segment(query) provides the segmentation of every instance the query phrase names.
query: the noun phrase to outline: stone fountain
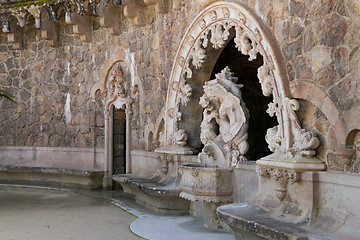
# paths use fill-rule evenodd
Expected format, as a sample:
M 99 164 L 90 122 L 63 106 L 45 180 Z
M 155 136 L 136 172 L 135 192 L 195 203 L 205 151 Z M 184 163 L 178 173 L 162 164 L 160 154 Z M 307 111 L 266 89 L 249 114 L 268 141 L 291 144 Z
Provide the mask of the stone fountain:
M 207 221 L 207 226 L 212 227 L 221 227 L 216 215 L 216 208 L 221 205 L 230 203 L 233 199 L 233 168 L 237 166 L 239 162 L 247 160 L 244 155 L 248 151 L 247 133 L 249 122 L 249 112 L 242 99 L 241 90 L 242 85 L 236 84 L 237 79 L 227 66 L 220 74 L 216 74 L 216 79 L 206 82 L 204 86 L 204 94 L 200 99 L 200 104 L 203 108 L 203 119 L 201 123 L 201 133 L 200 138 L 204 146 L 201 153 L 198 156 L 198 163 L 182 165 L 179 171 L 182 176 L 180 184 L 181 192 L 180 197 L 190 200 L 192 203 L 191 214 L 201 216 Z

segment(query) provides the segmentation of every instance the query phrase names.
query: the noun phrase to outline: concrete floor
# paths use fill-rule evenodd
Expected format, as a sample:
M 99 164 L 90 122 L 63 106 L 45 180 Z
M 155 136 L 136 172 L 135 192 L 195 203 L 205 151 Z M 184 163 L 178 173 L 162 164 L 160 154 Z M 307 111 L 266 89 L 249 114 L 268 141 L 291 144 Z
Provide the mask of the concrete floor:
M 143 208 L 130 199 L 123 197 L 119 191 L 76 191 L 63 189 L 37 188 L 29 187 L 0 185 L 0 240 L 68 240 L 72 239 L 79 240 L 136 240 L 140 239 L 159 240 L 201 240 L 205 239 L 210 240 L 233 240 L 232 234 L 221 230 L 212 230 L 205 228 L 200 220 L 191 216 L 182 216 L 178 217 L 158 215 Z

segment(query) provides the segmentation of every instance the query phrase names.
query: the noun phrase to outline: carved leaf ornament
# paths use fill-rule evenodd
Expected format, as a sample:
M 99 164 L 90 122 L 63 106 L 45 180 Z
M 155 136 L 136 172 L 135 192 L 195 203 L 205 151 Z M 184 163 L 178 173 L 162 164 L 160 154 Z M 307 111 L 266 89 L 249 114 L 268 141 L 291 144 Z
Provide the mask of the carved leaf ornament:
M 291 104 L 286 100 L 289 90 L 283 90 L 289 88 L 286 73 L 285 71 L 275 67 L 280 61 L 274 52 L 280 51 L 271 41 L 277 42 L 269 33 L 254 12 L 245 5 L 241 3 L 218 2 L 211 5 L 200 14 L 194 21 L 188 30 L 179 48 L 176 58 L 171 77 L 170 82 L 179 82 L 178 90 L 175 90 L 176 93 L 168 92 L 167 109 L 174 108 L 179 108 L 181 104 L 186 105 L 190 100 L 191 94 L 184 94 L 181 89 L 185 89 L 189 93 L 189 87 L 185 80 L 193 77 L 192 68 L 201 68 L 206 60 L 206 49 L 209 45 L 213 48 L 217 49 L 225 47 L 232 29 L 234 30 L 235 34 L 234 40 L 236 48 L 244 55 L 249 55 L 248 61 L 254 61 L 259 54 L 263 57 L 264 63 L 258 70 L 258 77 L 264 96 L 273 96 L 273 103 L 269 104 L 269 108 L 266 112 L 271 116 L 276 116 L 279 123 L 279 125 L 268 130 L 266 138 L 270 150 L 274 152 L 281 152 L 289 156 L 299 155 L 305 157 L 311 157 L 317 154 L 315 150 L 319 145 L 319 141 L 315 135 L 311 132 L 301 128 L 295 113 L 296 109 L 292 104 L 297 100 L 291 99 Z M 174 130 L 166 130 L 171 135 L 178 130 L 176 122 L 182 120 L 179 118 L 168 120 L 167 127 Z M 226 140 L 229 136 L 223 135 Z M 275 80 L 276 77 L 281 80 Z

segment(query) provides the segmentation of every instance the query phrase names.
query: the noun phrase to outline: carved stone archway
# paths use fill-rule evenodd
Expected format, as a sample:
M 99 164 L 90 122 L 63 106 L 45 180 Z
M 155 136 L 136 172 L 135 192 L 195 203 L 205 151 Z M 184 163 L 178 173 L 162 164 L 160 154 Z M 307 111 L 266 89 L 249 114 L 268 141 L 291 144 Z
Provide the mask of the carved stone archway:
M 299 107 L 298 102 L 291 97 L 288 78 L 286 72 L 286 65 L 275 37 L 255 12 L 244 4 L 240 3 L 222 1 L 212 4 L 202 11 L 194 20 L 186 32 L 178 49 L 171 73 L 167 95 L 165 118 L 165 146 L 178 145 L 179 133 L 183 134 L 184 130 L 178 128 L 181 117 L 180 104 L 185 106 L 191 101 L 192 87 L 187 81 L 193 77 L 194 70 L 202 68 L 208 61 L 206 54 L 210 47 L 214 49 L 222 49 L 228 43 L 231 33 L 235 33 L 235 46 L 243 54 L 249 56 L 249 61 L 256 59 L 258 54 L 262 55 L 264 64 L 258 70 L 258 76 L 264 96 L 273 96 L 274 101 L 270 104 L 267 112 L 271 115 L 276 115 L 279 125 L 268 130 L 266 138 L 270 148 L 275 153 L 262 159 L 257 162 L 260 166 L 286 168 L 300 170 L 325 170 L 325 164 L 315 157 L 315 150 L 319 145 L 319 141 L 312 132 L 302 129 L 295 112 Z M 181 142 L 187 137 L 181 137 Z

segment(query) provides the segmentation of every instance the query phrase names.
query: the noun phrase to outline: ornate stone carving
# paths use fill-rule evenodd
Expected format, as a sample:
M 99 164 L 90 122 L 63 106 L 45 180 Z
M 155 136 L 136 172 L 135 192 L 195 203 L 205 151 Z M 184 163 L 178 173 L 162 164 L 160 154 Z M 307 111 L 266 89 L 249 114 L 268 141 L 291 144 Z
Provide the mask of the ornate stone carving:
M 296 115 L 295 111 L 299 110 L 300 104 L 294 99 L 286 98 L 286 106 L 289 113 L 290 119 L 293 123 L 293 127 L 292 131 L 294 136 L 292 147 L 288 149 L 288 153 L 292 156 L 299 154 L 304 157 L 311 157 L 317 155 L 315 149 L 320 146 L 320 140 L 316 137 L 314 133 L 305 129 L 302 129 L 299 121 Z
M 210 30 L 211 32 L 211 36 L 210 41 L 215 49 L 217 49 L 221 48 L 225 46 L 226 42 L 230 35 L 230 29 L 231 29 L 230 25 L 226 22 L 219 22 L 219 24 L 215 24 L 211 26 Z
M 268 144 L 270 151 L 275 152 L 280 148 L 282 140 L 280 135 L 278 126 L 276 126 L 272 128 L 267 129 L 267 135 L 266 133 L 265 139 Z
M 205 49 L 201 48 L 201 44 L 200 41 L 201 40 L 197 41 L 194 48 L 191 53 L 192 59 L 192 63 L 197 69 L 201 68 L 201 67 L 205 61 L 206 53 Z
M 175 134 L 174 139 L 175 137 L 175 144 L 181 146 L 185 146 L 186 144 L 187 138 L 187 134 L 186 136 L 185 130 L 182 129 L 178 130 Z
M 262 167 L 259 167 L 257 171 L 259 175 L 259 176 L 269 178 L 271 177 L 270 173 L 270 169 Z
M 243 86 L 236 84 L 237 79 L 227 66 L 221 73 L 217 74 L 215 79 L 204 84 L 204 94 L 200 99 L 200 105 L 204 108 L 203 115 L 203 120 L 201 124 L 201 142 L 205 145 L 203 151 L 199 156 L 200 161 L 207 164 L 234 167 L 241 161 L 246 160 L 244 156 L 248 149 L 247 137 L 247 133 L 249 118 L 249 113 L 242 99 L 240 88 Z
M 316 155 L 316 153 L 315 148 L 319 147 L 320 143 L 319 139 L 316 137 L 314 133 L 305 129 L 300 129 L 302 130 L 297 131 L 295 135 L 295 141 L 292 150 L 295 152 L 299 153 L 303 156 L 306 157 L 310 157 Z
M 300 174 L 294 170 L 276 169 L 270 168 L 260 167 L 259 166 L 258 171 L 259 176 L 263 177 L 268 178 L 272 177 L 276 182 L 276 187 L 275 189 L 277 198 L 281 201 L 285 198 L 287 191 L 287 189 L 288 183 L 293 184 L 299 181 L 300 179 Z
M 235 45 L 236 43 L 236 47 L 242 54 L 247 55 L 249 55 L 249 61 L 255 60 L 257 57 L 258 50 L 256 41 L 250 37 L 251 35 L 249 32 L 245 31 L 240 27 L 237 27 L 236 37 L 234 39 Z
M 192 95 L 192 89 L 190 84 L 184 84 L 183 88 L 181 89 L 180 96 L 179 96 L 181 104 L 185 106 L 189 103 L 191 95 Z
M 107 86 L 107 92 L 105 93 L 107 96 L 105 102 L 105 112 L 108 113 L 111 111 L 111 107 L 113 106 L 118 109 L 128 109 L 127 105 L 131 104 L 125 95 L 125 85 L 126 81 L 123 76 L 122 69 L 121 71 L 120 65 L 116 65 L 110 73 L 108 77 Z
M 289 102 L 287 99 L 290 95 L 287 76 L 284 70 L 283 60 L 279 46 L 275 44 L 269 30 L 255 12 L 251 12 L 244 4 L 240 3 L 220 1 L 212 4 L 200 13 L 189 27 L 180 45 L 173 67 L 169 86 L 173 86 L 173 82 L 178 82 L 193 77 L 191 63 L 195 69 L 203 66 L 209 42 L 213 48 L 222 48 L 228 41 L 231 34 L 235 32 L 234 42 L 237 49 L 243 54 L 249 56 L 249 61 L 256 59 L 259 53 L 263 56 L 264 64 L 259 70 L 258 75 L 264 96 L 273 95 L 274 101 L 269 106 L 267 112 L 272 116 L 276 115 L 279 125 L 269 130 L 266 139 L 271 150 L 276 152 L 276 159 L 271 155 L 258 160 L 259 165 L 279 167 L 288 167 L 311 170 L 325 170 L 325 165 L 314 156 L 311 163 L 303 157 L 315 154 L 316 143 L 315 136 L 308 133 L 306 137 L 311 140 L 300 144 L 296 138 L 304 133 L 295 112 L 296 105 L 294 101 Z M 213 149 L 223 149 L 220 143 L 215 144 L 214 131 L 218 124 L 211 115 L 211 110 L 203 113 L 205 120 L 202 125 L 203 131 L 201 135 L 202 141 L 214 143 Z M 178 105 L 178 97 L 183 85 L 180 84 L 177 89 L 169 89 L 166 109 L 168 111 Z M 169 117 L 166 121 L 166 128 L 167 140 L 172 139 L 178 125 Z M 243 150 L 235 149 L 232 145 L 226 148 L 239 151 L 239 158 L 241 158 Z M 237 152 L 228 153 L 228 161 L 233 156 L 237 156 Z
M 259 66 L 257 76 L 261 84 L 262 91 L 264 95 L 268 97 L 268 96 L 272 95 L 273 89 L 273 78 L 271 75 L 269 67 L 268 67 L 264 65 L 260 67 Z
M 269 116 L 273 117 L 276 113 L 278 108 L 278 105 L 276 103 L 272 102 L 268 104 L 268 109 L 266 111 L 269 115 Z
M 212 202 L 216 203 L 221 202 L 228 202 L 232 201 L 233 186 L 232 183 L 232 168 L 207 168 L 202 165 L 194 164 L 181 165 L 179 172 L 182 176 L 181 180 L 180 185 L 181 190 L 180 197 L 187 199 L 191 201 Z

